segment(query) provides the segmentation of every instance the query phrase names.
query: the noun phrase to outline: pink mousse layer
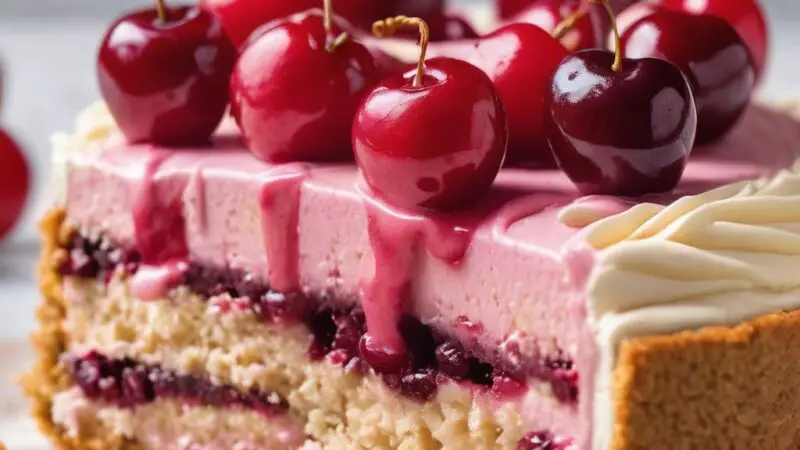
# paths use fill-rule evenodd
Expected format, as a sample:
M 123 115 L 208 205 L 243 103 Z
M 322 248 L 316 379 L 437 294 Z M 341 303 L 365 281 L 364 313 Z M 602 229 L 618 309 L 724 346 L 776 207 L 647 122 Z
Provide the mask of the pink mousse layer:
M 566 256 L 581 236 L 558 221 L 558 211 L 580 197 L 561 171 L 526 168 L 504 168 L 486 199 L 471 210 L 451 217 L 397 210 L 372 199 L 364 190 L 357 168 L 352 165 L 271 165 L 255 159 L 243 146 L 234 131 L 222 131 L 213 148 L 172 150 L 125 144 L 114 138 L 97 158 L 70 168 L 68 178 L 68 217 L 74 225 L 90 230 L 103 230 L 115 240 L 142 249 L 150 269 L 142 271 L 142 292 L 155 296 L 168 285 L 170 275 L 185 260 L 245 270 L 279 290 L 303 289 L 315 293 L 329 293 L 340 302 L 362 302 L 370 334 L 388 347 L 399 345 L 395 321 L 403 311 L 465 342 L 502 352 L 512 347 L 523 358 L 535 358 L 562 350 L 572 356 L 581 375 L 580 392 L 591 392 L 596 346 L 587 320 L 583 286 L 574 281 L 592 265 L 591 253 Z M 785 115 L 753 107 L 733 134 L 716 146 L 696 150 L 676 195 L 648 200 L 665 201 L 676 196 L 701 192 L 730 182 L 762 176 L 793 164 L 800 149 L 800 127 Z M 573 412 L 565 408 L 536 422 L 558 434 L 585 436 L 591 425 L 590 395 L 581 395 L 579 406 Z M 581 199 L 614 212 L 634 204 L 616 199 Z

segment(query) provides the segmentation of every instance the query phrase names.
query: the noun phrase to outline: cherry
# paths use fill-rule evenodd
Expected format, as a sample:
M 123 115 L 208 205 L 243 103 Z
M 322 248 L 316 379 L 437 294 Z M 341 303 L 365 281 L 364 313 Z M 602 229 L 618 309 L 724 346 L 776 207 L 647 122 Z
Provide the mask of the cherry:
M 275 22 L 245 49 L 236 65 L 231 82 L 232 112 L 251 151 L 260 158 L 271 162 L 348 160 L 352 158 L 351 141 L 351 129 L 353 118 L 360 102 L 369 87 L 373 86 L 382 74 L 377 68 L 374 57 L 364 45 L 351 39 L 332 18 L 329 0 L 324 11 L 314 9 Z
M 226 31 L 232 40 L 237 46 L 241 46 L 248 41 L 253 32 L 263 25 L 275 20 L 319 6 L 321 0 L 200 0 L 201 7 L 213 12 L 221 18 Z M 344 18 L 356 25 L 366 28 L 374 21 L 391 14 L 389 10 L 397 0 L 337 0 L 335 5 L 339 16 Z
M 389 346 L 382 346 L 368 333 L 361 336 L 359 343 L 359 353 L 362 359 L 368 363 L 376 372 L 387 374 L 397 374 L 403 371 L 409 365 L 410 359 L 410 355 L 405 347 L 394 348 Z
M 664 58 L 679 67 L 690 82 L 696 103 L 698 118 L 697 136 L 696 141 L 698 145 L 706 144 L 718 139 L 728 132 L 738 120 L 749 103 L 755 85 L 756 69 L 747 47 L 733 27 L 724 20 L 710 15 L 692 15 L 662 8 L 658 8 L 630 24 L 621 34 L 623 53 L 632 58 L 645 57 Z
M 444 56 L 464 60 L 483 70 L 494 83 L 507 112 L 509 127 L 508 158 L 513 161 L 532 161 L 553 165 L 552 156 L 548 148 L 544 125 L 545 102 L 549 79 L 555 69 L 567 54 L 566 49 L 547 32 L 536 26 L 524 22 L 507 25 L 480 39 L 437 44 L 432 53 L 438 56 Z
M 537 431 L 526 434 L 518 443 L 518 450 L 568 450 L 574 448 L 572 439 L 566 438 L 561 436 L 557 436 L 548 431 Z
M 659 0 L 660 4 L 666 7 L 694 14 L 708 14 L 720 17 L 727 20 L 736 30 L 747 45 L 755 62 L 758 75 L 763 74 L 768 56 L 769 34 L 767 23 L 763 10 L 757 0 Z
M 100 47 L 98 62 L 98 72 L 100 91 L 123 134 L 132 142 L 148 142 L 165 145 L 186 145 L 206 142 L 220 123 L 228 104 L 228 83 L 236 55 L 234 48 L 224 33 L 220 23 L 214 15 L 197 8 L 188 7 L 166 8 L 162 0 L 158 0 L 158 8 L 132 13 L 116 21 L 107 33 Z
M 531 23 L 554 35 L 568 51 L 573 51 L 590 48 L 595 48 L 600 46 L 597 40 L 595 30 L 587 9 L 581 9 L 579 1 L 549 0 L 538 0 L 513 17 L 510 22 L 518 22 Z
M 25 205 L 28 197 L 30 186 L 30 177 L 29 168 L 21 149 L 11 137 L 0 128 L 0 241 L 9 234 L 21 217 Z
M 697 119 L 694 100 L 688 83 L 679 68 L 664 59 L 648 58 L 635 60 L 622 58 L 618 32 L 608 0 L 592 0 L 603 3 L 611 18 L 616 44 L 616 54 L 603 50 L 583 50 L 566 58 L 553 75 L 549 99 L 551 107 L 546 117 L 549 141 L 557 162 L 582 193 L 633 196 L 670 191 L 676 186 L 682 175 L 694 141 Z
M 397 206 L 443 210 L 456 209 L 467 205 L 488 190 L 498 173 L 504 159 L 507 141 L 507 123 L 501 101 L 490 79 L 476 67 L 462 61 L 448 58 L 435 58 L 426 62 L 425 58 L 428 42 L 428 28 L 425 22 L 417 18 L 399 16 L 375 24 L 373 31 L 377 36 L 390 36 L 401 26 L 419 26 L 421 54 L 417 69 L 385 79 L 368 93 L 357 113 L 353 126 L 353 145 L 357 160 L 367 183 L 378 196 Z

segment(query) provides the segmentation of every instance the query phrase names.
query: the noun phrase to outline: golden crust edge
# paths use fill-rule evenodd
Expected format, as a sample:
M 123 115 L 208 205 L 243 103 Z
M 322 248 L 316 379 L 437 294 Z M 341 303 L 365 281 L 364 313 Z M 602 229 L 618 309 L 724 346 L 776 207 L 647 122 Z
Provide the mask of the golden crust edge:
M 71 436 L 62 428 L 52 421 L 52 401 L 55 394 L 71 387 L 73 382 L 59 359 L 68 344 L 68 338 L 63 328 L 66 313 L 63 292 L 63 280 L 58 270 L 59 262 L 63 260 L 63 247 L 72 232 L 66 223 L 66 211 L 62 208 L 54 208 L 45 214 L 40 222 L 40 231 L 43 239 L 40 259 L 37 269 L 38 282 L 42 299 L 35 316 L 40 327 L 30 336 L 36 355 L 35 364 L 30 371 L 22 376 L 20 383 L 24 393 L 29 398 L 30 414 L 37 424 L 40 431 L 59 450 L 134 450 L 140 448 L 136 444 L 122 437 L 109 435 L 102 430 L 97 430 L 95 435 Z
M 751 448 L 785 450 L 800 448 L 800 400 L 792 400 L 791 392 L 800 392 L 800 378 L 790 375 L 800 373 L 800 311 L 779 311 L 731 326 L 713 326 L 667 335 L 655 335 L 632 338 L 622 342 L 613 376 L 613 401 L 614 427 L 610 450 L 708 449 Z M 728 417 L 724 431 L 714 422 L 721 422 L 710 410 L 719 407 L 717 417 Z M 712 388 L 710 396 L 693 396 L 698 386 Z M 659 425 L 642 427 L 643 422 Z M 727 409 L 721 407 L 726 403 L 733 407 Z

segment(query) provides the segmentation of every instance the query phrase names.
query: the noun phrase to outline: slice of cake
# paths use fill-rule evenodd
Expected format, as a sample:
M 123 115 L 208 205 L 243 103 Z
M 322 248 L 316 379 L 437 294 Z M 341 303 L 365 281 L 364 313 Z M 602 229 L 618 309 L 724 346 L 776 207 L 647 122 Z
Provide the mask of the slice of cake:
M 800 151 L 800 125 L 786 115 L 754 106 L 731 136 L 692 161 L 675 197 L 649 203 L 579 197 L 563 174 L 555 170 L 503 169 L 483 207 L 454 218 L 393 214 L 364 199 L 356 167 L 344 165 L 285 168 L 257 161 L 238 141 L 234 131 L 219 133 L 215 147 L 173 153 L 154 146 L 124 144 L 102 106 L 84 116 L 76 134 L 57 138 L 56 157 L 65 176 L 64 196 L 44 223 L 45 248 L 41 268 L 44 302 L 40 310 L 39 365 L 27 384 L 40 421 L 63 448 L 277 448 L 305 442 L 336 448 L 563 448 L 518 444 L 522 438 L 570 442 L 589 448 L 724 448 L 746 442 L 757 448 L 790 448 L 798 443 L 793 422 L 800 408 L 794 401 L 798 307 L 794 219 L 800 179 L 789 167 Z M 375 244 L 388 229 L 405 248 L 410 262 L 393 276 L 406 282 L 399 330 L 413 357 L 412 367 L 377 375 L 360 355 L 358 343 L 367 328 L 393 326 L 387 313 L 374 325 L 364 316 L 360 292 L 380 268 L 398 268 L 394 255 L 376 253 Z M 147 254 L 169 248 L 186 251 L 184 262 L 148 265 Z M 272 285 L 300 285 L 300 292 L 280 292 Z M 768 174 L 760 182 L 735 182 Z
M 101 47 L 100 79 L 105 101 L 82 114 L 75 132 L 55 138 L 56 199 L 42 226 L 40 329 L 34 337 L 39 361 L 23 383 L 42 430 L 62 449 L 518 449 L 522 450 L 791 449 L 800 447 L 800 388 L 793 375 L 800 370 L 800 237 L 800 126 L 798 109 L 709 103 L 696 109 L 693 94 L 711 92 L 664 60 L 614 60 L 614 54 L 594 49 L 564 58 L 547 84 L 550 104 L 534 128 L 519 127 L 525 102 L 544 102 L 529 92 L 512 101 L 508 88 L 527 70 L 551 70 L 513 60 L 491 72 L 485 59 L 424 58 L 424 48 L 415 69 L 376 82 L 392 70 L 330 18 L 330 5 L 269 25 L 234 62 L 214 16 L 191 9 L 165 10 L 161 9 L 127 17 L 114 26 Z M 740 117 L 717 142 L 692 148 L 697 128 L 723 113 Z M 510 139 L 521 150 L 545 136 L 553 155 L 531 150 L 527 164 L 501 167 Z M 426 24 L 416 18 L 398 17 L 376 24 L 376 34 L 386 36 L 404 26 L 419 27 L 425 43 Z M 540 41 L 546 34 L 528 25 L 512 25 L 499 34 Z M 734 70 L 753 89 L 753 64 L 749 58 Z M 221 121 L 231 72 L 233 120 Z M 579 113 L 600 106 L 609 110 L 605 116 Z M 450 43 L 432 50 L 446 57 Z

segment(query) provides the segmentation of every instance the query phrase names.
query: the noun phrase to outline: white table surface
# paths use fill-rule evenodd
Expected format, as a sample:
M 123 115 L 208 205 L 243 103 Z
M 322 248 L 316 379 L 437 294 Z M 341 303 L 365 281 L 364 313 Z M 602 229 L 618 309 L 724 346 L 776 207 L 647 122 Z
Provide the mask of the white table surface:
M 5 108 L 0 117 L 0 123 L 9 128 L 26 147 L 37 177 L 37 183 L 27 216 L 11 240 L 0 244 L 0 359 L 0 439 L 11 449 L 36 449 L 47 448 L 23 413 L 24 404 L 11 378 L 28 365 L 31 357 L 30 350 L 25 341 L 34 325 L 33 312 L 38 299 L 33 272 L 37 249 L 35 219 L 46 207 L 47 160 L 50 134 L 58 130 L 70 129 L 77 112 L 97 98 L 94 75 L 94 61 L 96 46 L 109 20 L 125 6 L 145 4 L 145 0 L 118 0 L 111 2 L 100 0 L 0 0 L 0 56 L 4 59 L 8 73 Z M 800 95 L 800 6 L 797 0 L 763 0 L 773 29 L 773 55 L 770 71 L 760 94 L 765 99 L 778 101 Z

